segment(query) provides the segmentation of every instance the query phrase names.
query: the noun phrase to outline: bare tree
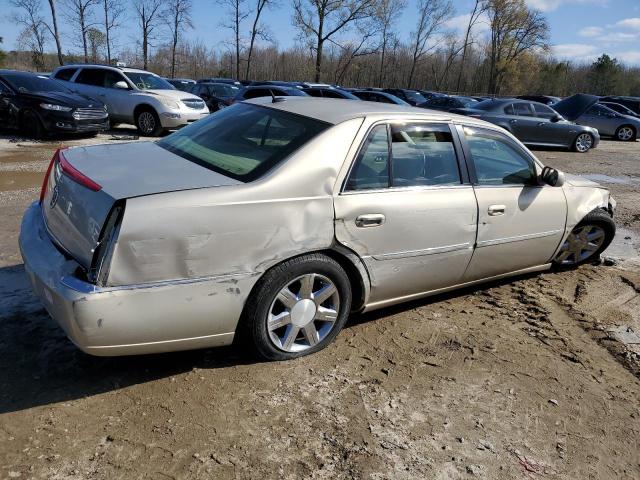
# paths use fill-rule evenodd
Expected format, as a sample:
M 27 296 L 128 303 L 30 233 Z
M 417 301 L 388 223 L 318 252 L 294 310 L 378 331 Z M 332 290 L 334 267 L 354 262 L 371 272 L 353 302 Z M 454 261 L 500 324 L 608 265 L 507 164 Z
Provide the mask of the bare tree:
M 55 0 L 48 0 L 50 8 L 52 20 L 51 27 L 47 24 L 47 27 L 53 37 L 56 44 L 57 53 L 59 65 L 63 65 L 63 59 L 61 42 L 58 27 L 56 8 L 56 4 Z
M 322 60 L 324 43 L 351 27 L 353 23 L 372 15 L 374 11 L 375 0 L 294 0 L 294 25 L 300 30 L 301 34 L 312 42 L 312 48 L 316 53 L 314 81 L 319 82 L 322 75 Z
M 378 86 L 382 87 L 385 76 L 385 59 L 389 42 L 396 36 L 392 30 L 395 23 L 398 19 L 406 6 L 405 0 L 380 0 L 376 7 L 374 18 L 378 26 L 381 38 L 380 49 L 380 60 L 378 82 Z
M 411 47 L 412 55 L 410 71 L 408 76 L 407 87 L 411 88 L 413 83 L 416 67 L 426 54 L 433 50 L 437 45 L 430 44 L 441 31 L 445 24 L 452 16 L 454 10 L 450 0 L 418 0 L 418 22 L 415 30 L 412 34 L 412 40 Z
M 253 21 L 250 33 L 250 38 L 246 61 L 245 80 L 248 80 L 250 75 L 251 63 L 255 44 L 255 40 L 259 37 L 266 40 L 270 39 L 268 32 L 264 26 L 260 22 L 261 15 L 264 9 L 274 5 L 274 0 L 256 0 L 255 8 L 253 11 Z
M 161 21 L 161 8 L 163 4 L 162 0 L 133 0 L 133 5 L 137 22 L 141 30 L 142 38 L 143 68 L 148 69 L 149 50 L 150 42 L 154 39 L 155 31 L 159 28 Z
M 87 63 L 89 58 L 89 49 L 87 35 L 89 29 L 95 27 L 92 8 L 98 4 L 99 0 L 66 0 L 67 9 L 65 14 L 70 24 L 74 25 L 75 28 L 79 34 L 84 55 L 84 62 Z
M 176 51 L 181 34 L 187 29 L 193 28 L 191 16 L 192 4 L 191 0 L 170 0 L 163 14 L 164 19 L 171 33 L 171 67 L 170 74 L 171 78 L 175 78 L 176 66 Z
M 39 0 L 11 0 L 11 4 L 19 11 L 10 16 L 12 21 L 23 28 L 18 37 L 18 42 L 28 48 L 32 53 L 32 61 L 35 68 L 39 70 L 44 69 L 44 51 L 46 43 L 46 38 L 47 28 L 43 19 L 40 13 L 42 6 Z
M 549 28 L 545 18 L 539 11 L 528 8 L 523 0 L 490 0 L 487 11 L 491 30 L 490 34 L 489 57 L 490 71 L 488 91 L 492 94 L 499 94 L 505 74 L 509 68 L 525 53 L 534 51 L 538 49 L 544 50 L 548 49 L 548 34 Z
M 460 91 L 464 66 L 466 60 L 468 49 L 471 43 L 471 34 L 473 29 L 479 21 L 483 14 L 485 13 L 488 6 L 487 4 L 488 0 L 475 0 L 474 6 L 470 14 L 469 20 L 465 31 L 465 35 L 463 44 L 462 57 L 460 61 L 459 69 L 456 87 L 456 91 Z
M 235 78 L 240 79 L 240 63 L 241 59 L 240 54 L 242 46 L 241 43 L 241 30 L 242 22 L 248 17 L 249 13 L 245 9 L 245 0 L 218 0 L 218 3 L 222 6 L 227 8 L 228 10 L 229 23 L 222 23 L 223 27 L 231 30 L 233 34 L 233 48 L 235 52 Z
M 126 11 L 122 0 L 102 0 L 102 5 L 104 16 L 103 23 L 104 21 L 104 28 L 106 52 L 106 59 L 108 64 L 111 64 L 112 60 L 112 31 L 118 27 L 122 18 L 123 18 Z

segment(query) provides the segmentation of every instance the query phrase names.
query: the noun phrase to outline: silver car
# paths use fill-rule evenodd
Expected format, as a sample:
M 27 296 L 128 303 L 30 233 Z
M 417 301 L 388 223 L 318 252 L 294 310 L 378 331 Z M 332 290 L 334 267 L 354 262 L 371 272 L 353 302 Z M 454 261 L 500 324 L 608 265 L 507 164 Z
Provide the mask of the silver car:
M 500 128 L 479 120 L 415 108 L 369 102 L 292 97 L 251 100 L 222 110 L 159 141 L 71 148 L 58 151 L 52 160 L 40 199 L 25 212 L 19 241 L 27 274 L 44 306 L 81 350 L 96 355 L 138 354 L 225 345 L 242 338 L 264 359 L 288 359 L 321 350 L 335 338 L 351 313 L 372 310 L 493 279 L 555 267 L 570 267 L 595 259 L 613 240 L 615 203 L 607 190 L 592 182 L 545 167 L 514 137 Z

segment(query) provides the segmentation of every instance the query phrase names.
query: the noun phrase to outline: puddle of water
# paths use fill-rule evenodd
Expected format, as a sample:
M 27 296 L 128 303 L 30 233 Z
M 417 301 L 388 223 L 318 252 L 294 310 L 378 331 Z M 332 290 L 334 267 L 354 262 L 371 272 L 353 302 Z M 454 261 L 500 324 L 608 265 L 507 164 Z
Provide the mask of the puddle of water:
M 41 186 L 44 175 L 42 172 L 17 171 L 11 172 L 3 172 L 0 176 L 0 192 L 12 191 Z
M 600 183 L 617 184 L 628 185 L 632 185 L 640 183 L 640 178 L 636 178 L 622 175 L 623 176 L 611 176 L 603 174 L 599 174 L 580 174 L 580 176 L 589 180 Z
M 634 232 L 628 229 L 617 226 L 616 229 L 616 234 L 611 244 L 604 253 L 605 256 L 617 258 L 628 259 L 639 258 L 640 237 Z

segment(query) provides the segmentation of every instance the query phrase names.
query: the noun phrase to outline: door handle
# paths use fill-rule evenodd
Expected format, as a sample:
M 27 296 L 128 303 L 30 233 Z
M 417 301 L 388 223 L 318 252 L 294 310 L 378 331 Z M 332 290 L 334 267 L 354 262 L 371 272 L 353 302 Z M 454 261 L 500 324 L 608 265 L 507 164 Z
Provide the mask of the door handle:
M 488 208 L 488 215 L 491 216 L 495 216 L 504 215 L 506 209 L 505 205 L 490 205 Z
M 516 124 L 518 121 L 515 119 L 513 119 L 509 121 L 509 123 L 514 124 Z
M 539 122 L 537 125 L 542 127 L 543 126 L 547 125 L 546 124 L 545 122 Z
M 366 214 L 358 216 L 355 220 L 356 227 L 364 228 L 371 227 L 380 226 L 385 223 L 386 217 L 382 214 Z

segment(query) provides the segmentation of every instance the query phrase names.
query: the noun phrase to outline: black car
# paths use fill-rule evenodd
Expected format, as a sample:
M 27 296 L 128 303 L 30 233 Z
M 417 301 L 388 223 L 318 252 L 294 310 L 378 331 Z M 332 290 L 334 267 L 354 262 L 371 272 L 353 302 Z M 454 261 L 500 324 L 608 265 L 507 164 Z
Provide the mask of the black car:
M 445 96 L 441 97 L 435 97 L 419 105 L 419 107 L 428 109 L 449 112 L 455 109 L 466 108 L 473 108 L 473 105 L 479 103 L 476 99 L 470 97 L 456 96 Z
M 612 102 L 617 103 L 623 105 L 631 110 L 637 114 L 640 114 L 640 97 L 620 96 L 607 96 L 599 98 L 599 102 Z
M 391 94 L 403 100 L 413 106 L 416 106 L 423 103 L 428 100 L 421 93 L 415 90 L 405 89 L 384 89 L 383 92 Z
M 541 103 L 547 105 L 552 105 L 560 101 L 562 99 L 556 96 L 542 95 L 521 95 L 514 98 L 525 100 Z
M 48 133 L 58 132 L 77 133 L 95 133 L 109 128 L 108 114 L 105 105 L 100 101 L 72 92 L 57 80 L 26 72 L 6 70 L 0 70 L 0 127 L 17 129 L 35 138 L 39 138 Z
M 603 105 L 621 114 L 630 116 L 640 118 L 640 115 L 629 108 L 621 104 L 613 102 L 599 101 L 599 104 Z
M 303 90 L 297 88 L 284 86 L 278 86 L 267 85 L 263 86 L 249 86 L 239 92 L 234 98 L 232 103 L 255 98 L 274 96 L 272 97 L 287 96 L 308 96 Z
M 314 97 L 327 98 L 338 98 L 354 100 L 359 100 L 359 98 L 351 93 L 337 88 L 329 87 L 309 87 L 302 90 L 307 94 Z
M 197 80 L 197 83 L 222 83 L 231 84 L 239 87 L 243 86 L 241 82 L 237 80 L 229 78 L 205 78 Z
M 351 93 L 362 100 L 367 101 L 400 105 L 407 106 L 411 106 L 408 103 L 392 94 L 376 90 L 350 90 L 350 94 Z
M 438 92 L 433 91 L 421 90 L 417 90 L 424 98 L 428 100 L 435 97 L 444 97 L 448 96 L 448 95 Z
M 192 87 L 196 84 L 195 80 L 190 79 L 178 78 L 174 78 L 172 79 L 168 78 L 164 78 L 167 82 L 179 90 L 187 92 L 190 92 Z
M 212 113 L 228 106 L 232 103 L 234 98 L 243 89 L 232 84 L 220 83 L 196 83 L 189 92 L 201 97 L 206 103 Z
M 265 81 L 255 81 L 251 82 L 250 86 L 275 86 L 301 89 L 305 86 L 303 82 L 296 82 L 282 81 L 269 80 Z

